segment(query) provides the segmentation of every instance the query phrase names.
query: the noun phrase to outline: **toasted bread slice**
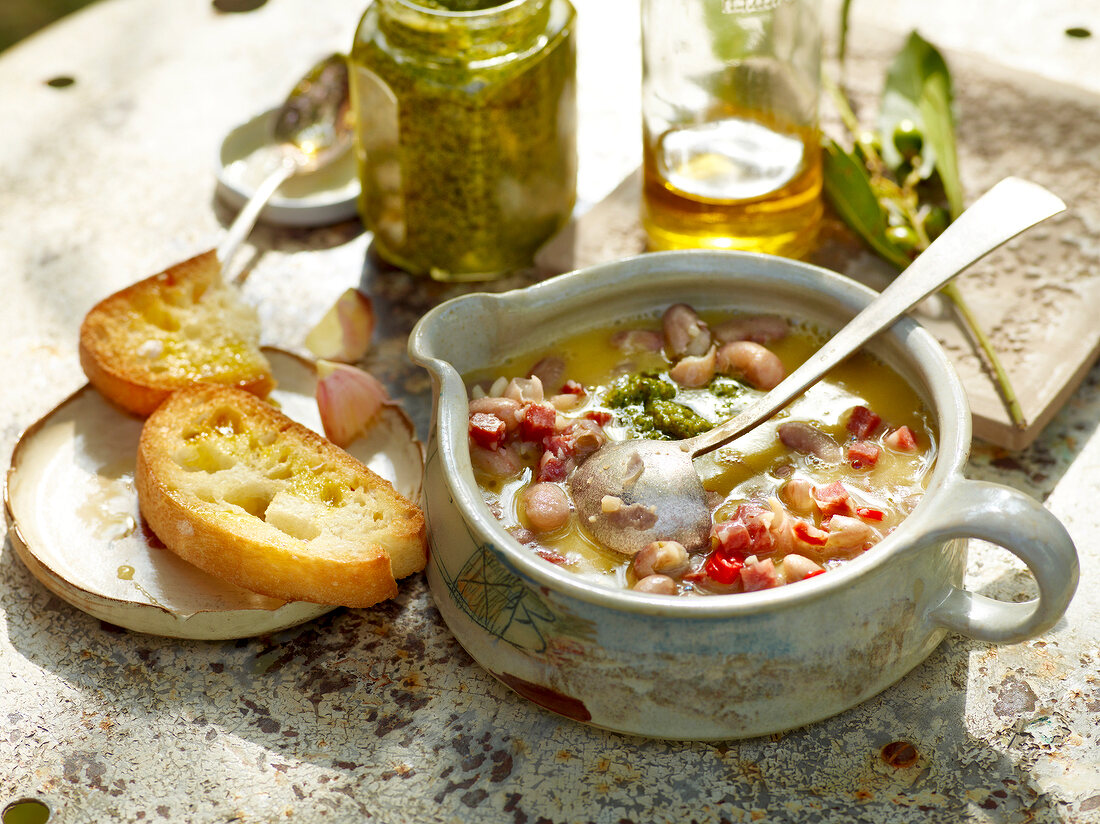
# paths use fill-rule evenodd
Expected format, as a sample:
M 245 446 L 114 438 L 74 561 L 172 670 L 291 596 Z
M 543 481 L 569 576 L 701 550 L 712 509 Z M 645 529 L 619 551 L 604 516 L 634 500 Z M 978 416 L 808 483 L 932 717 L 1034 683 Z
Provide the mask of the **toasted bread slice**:
M 147 418 L 141 434 L 135 477 L 141 512 L 159 539 L 173 552 L 214 576 L 270 597 L 358 607 L 368 606 L 396 595 L 396 580 L 423 568 L 426 562 L 424 522 L 421 510 L 398 494 L 390 484 L 335 445 L 243 390 L 209 384 L 196 384 L 174 393 Z
M 198 381 L 238 386 L 263 398 L 275 386 L 270 367 L 259 348 L 260 325 L 255 310 L 240 300 L 234 287 L 222 281 L 216 252 L 210 250 L 100 300 L 85 317 L 80 330 L 79 350 L 81 366 L 94 387 L 109 400 L 128 411 L 144 418 L 174 390 Z

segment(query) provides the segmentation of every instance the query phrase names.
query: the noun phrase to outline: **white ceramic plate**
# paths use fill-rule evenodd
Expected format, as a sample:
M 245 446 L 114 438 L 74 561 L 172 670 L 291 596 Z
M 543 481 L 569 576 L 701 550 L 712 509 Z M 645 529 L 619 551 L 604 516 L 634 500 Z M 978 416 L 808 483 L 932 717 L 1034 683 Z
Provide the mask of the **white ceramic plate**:
M 112 407 L 90 386 L 83 387 L 24 433 L 15 448 L 4 494 L 13 546 L 31 572 L 58 596 L 95 617 L 127 629 L 159 635 L 197 639 L 228 639 L 268 633 L 313 619 L 334 607 L 302 602 L 285 602 L 256 594 L 213 578 L 165 549 L 141 520 L 133 479 L 135 460 L 142 422 Z M 405 497 L 419 503 L 423 473 L 423 453 L 410 420 L 399 407 L 387 406 L 371 431 L 349 446 L 348 451 L 394 485 Z M 265 349 L 279 385 L 271 397 L 287 415 L 320 433 L 320 417 L 314 398 L 316 378 L 312 362 L 279 350 Z
M 323 226 L 354 218 L 357 213 L 357 200 L 360 190 L 353 152 L 350 150 L 321 170 L 296 176 L 282 185 L 261 211 L 259 220 L 275 225 L 305 227 Z M 272 121 L 277 109 L 271 109 L 230 131 L 220 146 L 217 171 L 219 196 L 235 208 L 243 207 L 274 162 L 274 148 L 272 142 Z

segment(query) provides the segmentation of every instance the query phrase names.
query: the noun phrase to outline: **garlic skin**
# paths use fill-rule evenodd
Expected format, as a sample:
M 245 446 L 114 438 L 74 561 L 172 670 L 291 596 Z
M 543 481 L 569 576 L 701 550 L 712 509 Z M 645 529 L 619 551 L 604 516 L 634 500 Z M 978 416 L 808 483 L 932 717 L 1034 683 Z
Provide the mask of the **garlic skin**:
M 305 338 L 305 346 L 319 358 L 347 363 L 355 363 L 362 359 L 369 349 L 376 322 L 372 299 L 353 288 L 348 288 L 337 300 Z
M 315 395 L 322 423 L 326 437 L 337 446 L 346 447 L 370 426 L 383 406 L 391 403 L 387 390 L 379 380 L 359 368 L 342 363 L 319 359 L 317 363 L 318 378 Z

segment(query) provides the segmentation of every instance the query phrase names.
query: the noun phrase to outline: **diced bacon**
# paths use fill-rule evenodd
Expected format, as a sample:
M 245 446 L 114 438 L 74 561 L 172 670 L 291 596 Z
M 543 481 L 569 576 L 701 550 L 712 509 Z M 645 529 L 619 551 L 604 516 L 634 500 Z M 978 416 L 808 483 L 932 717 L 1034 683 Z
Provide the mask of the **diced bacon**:
M 743 558 L 749 555 L 764 555 L 774 551 L 775 539 L 769 530 L 775 514 L 770 509 L 751 503 L 740 504 L 733 518 L 715 525 L 712 529 L 712 542 L 721 554 L 734 558 Z
M 857 507 L 855 511 L 858 516 L 866 520 L 881 521 L 885 519 L 885 512 L 881 510 L 868 507 Z
M 884 440 L 887 446 L 898 451 L 907 452 L 913 452 L 917 450 L 917 442 L 914 434 L 908 426 L 904 425 L 889 433 Z
M 561 459 L 572 457 L 573 453 L 573 443 L 569 436 L 568 432 L 561 432 L 547 439 L 544 443 L 544 447 L 546 451 Z
M 772 558 L 760 560 L 751 560 L 745 563 L 740 572 L 741 579 L 743 587 L 746 592 L 772 588 L 779 586 L 779 579 Z
M 532 403 L 525 407 L 520 420 L 520 435 L 523 440 L 534 442 L 539 442 L 554 435 L 557 416 L 556 410 L 551 406 L 538 403 Z
M 513 399 L 501 397 L 486 397 L 470 400 L 468 408 L 471 415 L 479 412 L 494 415 L 504 421 L 510 434 L 518 428 L 519 416 L 521 409 L 521 404 Z
M 860 405 L 853 408 L 847 424 L 847 431 L 858 440 L 864 440 L 870 437 L 882 423 L 881 417 L 865 406 Z
M 737 520 L 731 520 L 715 525 L 712 530 L 712 543 L 718 552 L 730 558 L 741 557 L 746 557 L 752 553 L 750 549 L 751 543 L 748 529 L 743 523 Z
M 774 516 L 770 509 L 751 503 L 746 503 L 739 506 L 736 517 L 744 523 L 748 529 L 753 553 L 757 555 L 764 555 L 772 550 L 774 542 L 769 529 Z
M 823 516 L 827 517 L 835 515 L 849 515 L 852 511 L 850 496 L 840 481 L 836 481 L 823 487 L 815 487 L 812 493 L 813 498 L 817 504 L 819 510 Z
M 613 413 L 605 410 L 589 410 L 584 413 L 584 417 L 595 422 L 601 426 L 607 425 L 613 419 Z
M 566 479 L 573 463 L 571 459 L 560 457 L 547 449 L 541 457 L 535 478 L 539 482 L 562 482 Z
M 864 440 L 859 440 L 848 445 L 847 458 L 852 467 L 858 469 L 875 467 L 881 453 L 881 449 L 877 444 Z
M 792 529 L 794 535 L 796 539 L 810 546 L 820 547 L 825 545 L 828 541 L 828 533 L 819 529 L 808 522 L 803 520 L 795 520 Z
M 469 433 L 471 440 L 479 446 L 486 449 L 496 449 L 504 443 L 507 433 L 507 427 L 504 421 L 492 414 L 481 412 L 477 412 L 470 416 L 469 423 Z
M 587 394 L 587 393 L 583 385 L 574 380 L 571 379 L 564 382 L 560 390 L 560 394 L 569 394 L 583 396 Z
M 704 568 L 707 576 L 720 584 L 728 586 L 739 580 L 743 565 L 740 561 L 724 557 L 720 553 L 714 552 L 707 561 Z

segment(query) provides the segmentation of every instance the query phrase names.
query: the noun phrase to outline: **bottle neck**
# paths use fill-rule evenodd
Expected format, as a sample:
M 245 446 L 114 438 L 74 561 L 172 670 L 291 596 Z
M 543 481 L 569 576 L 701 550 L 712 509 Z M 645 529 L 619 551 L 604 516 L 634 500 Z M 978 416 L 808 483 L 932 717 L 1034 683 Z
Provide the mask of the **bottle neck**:
M 549 18 L 550 0 L 504 0 L 495 4 L 489 0 L 376 0 L 379 16 L 379 26 L 392 46 L 442 62 L 459 61 L 466 63 L 494 58 L 525 50 L 545 29 Z

